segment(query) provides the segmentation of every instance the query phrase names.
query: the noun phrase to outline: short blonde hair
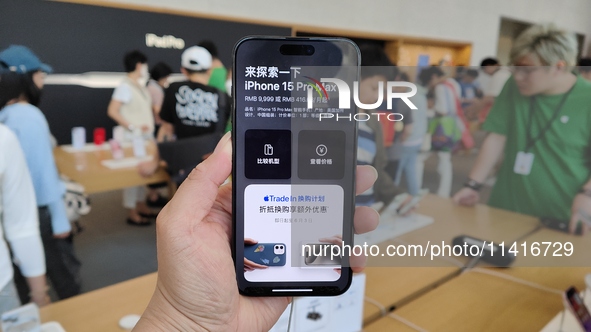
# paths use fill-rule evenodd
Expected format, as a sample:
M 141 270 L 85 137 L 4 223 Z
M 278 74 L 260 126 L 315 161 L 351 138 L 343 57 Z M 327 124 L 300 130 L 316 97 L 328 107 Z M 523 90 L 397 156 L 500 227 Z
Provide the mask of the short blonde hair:
M 578 45 L 577 40 L 574 34 L 558 28 L 553 24 L 534 25 L 527 29 L 521 34 L 516 39 L 510 53 L 511 62 L 513 63 L 519 58 L 528 54 L 536 54 L 544 65 L 553 65 L 562 60 L 566 62 L 567 66 L 575 66 L 578 52 Z

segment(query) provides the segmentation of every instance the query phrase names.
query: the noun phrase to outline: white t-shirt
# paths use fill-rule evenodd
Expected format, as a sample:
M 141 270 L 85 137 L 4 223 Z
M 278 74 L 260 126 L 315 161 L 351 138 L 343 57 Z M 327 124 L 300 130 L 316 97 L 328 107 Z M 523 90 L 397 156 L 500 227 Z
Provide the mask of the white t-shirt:
M 480 71 L 477 81 L 482 91 L 484 96 L 488 96 L 497 97 L 500 93 L 506 82 L 511 75 L 511 73 L 508 69 L 504 67 L 500 67 L 493 75 L 489 75 L 482 71 Z
M 33 277 L 45 274 L 45 261 L 43 247 L 40 236 L 37 207 L 34 189 L 24 155 L 16 136 L 5 126 L 0 123 L 0 266 L 0 289 L 4 288 L 13 277 L 12 263 L 8 249 L 7 242 L 10 246 L 14 255 L 14 260 L 25 277 Z

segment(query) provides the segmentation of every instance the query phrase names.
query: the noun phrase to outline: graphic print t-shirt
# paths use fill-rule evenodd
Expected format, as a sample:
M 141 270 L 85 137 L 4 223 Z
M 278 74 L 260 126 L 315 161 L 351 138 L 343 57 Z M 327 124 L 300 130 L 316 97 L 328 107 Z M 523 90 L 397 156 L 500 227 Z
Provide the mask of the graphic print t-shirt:
M 180 139 L 198 136 L 215 132 L 221 132 L 224 128 L 229 115 L 230 105 L 229 98 L 226 94 L 215 88 L 198 83 L 186 81 L 171 84 L 166 91 L 160 116 L 165 121 L 172 124 L 177 138 Z

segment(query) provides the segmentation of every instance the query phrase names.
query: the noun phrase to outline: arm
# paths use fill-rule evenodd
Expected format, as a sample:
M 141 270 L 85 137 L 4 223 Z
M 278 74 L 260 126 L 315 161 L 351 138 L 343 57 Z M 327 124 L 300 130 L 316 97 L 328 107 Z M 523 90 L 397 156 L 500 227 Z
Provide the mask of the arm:
M 504 149 L 506 141 L 506 136 L 495 133 L 490 133 L 483 143 L 481 150 L 473 167 L 469 175 L 470 179 L 474 180 L 480 183 L 484 182 L 497 162 L 500 158 Z
M 587 233 L 591 228 L 591 220 L 588 220 L 591 215 L 591 197 L 589 194 L 591 191 L 591 179 L 584 184 L 582 188 L 585 192 L 578 193 L 575 197 L 572 204 L 571 213 L 571 219 L 569 225 L 569 230 L 571 234 L 575 234 L 576 231 L 580 224 L 583 234 Z
M 469 178 L 474 181 L 480 184 L 484 182 L 503 153 L 506 141 L 506 136 L 496 133 L 490 133 L 485 140 L 475 163 L 470 173 Z M 478 203 L 480 196 L 478 191 L 468 187 L 464 187 L 453 196 L 453 199 L 455 203 L 468 206 L 472 206 Z
M 10 245 L 16 262 L 30 286 L 32 299 L 40 306 L 50 303 L 47 295 L 47 286 L 45 280 L 45 260 L 43 248 L 39 232 L 38 218 L 35 194 L 27 165 L 19 143 L 13 134 L 9 131 L 0 141 L 4 140 L 5 145 L 0 151 L 5 152 L 10 158 L 6 163 L 6 171 L 3 178 L 2 185 L 3 224 L 6 239 Z
M 109 117 L 113 120 L 119 125 L 124 127 L 125 128 L 129 128 L 130 124 L 121 114 L 120 109 L 123 103 L 117 100 L 113 99 L 111 99 L 111 100 L 108 107 L 107 113 Z
M 30 277 L 26 278 L 30 291 L 31 289 L 30 296 L 31 300 L 39 306 L 41 307 L 50 303 L 51 301 L 47 293 L 48 289 L 49 289 L 47 285 L 45 275 L 40 275 L 42 276 Z
M 71 226 L 70 222 L 67 217 L 67 213 L 65 205 L 63 198 L 55 201 L 48 204 L 48 208 L 51 216 L 51 219 L 53 235 L 56 238 L 65 238 L 69 236 L 71 231 Z
M 142 162 L 138 164 L 138 171 L 141 176 L 145 177 L 149 177 L 153 175 L 158 169 L 159 165 L 160 166 L 166 167 L 166 163 L 160 159 L 159 152 L 157 148 L 156 149 L 153 159 L 148 161 Z
M 160 87 L 152 84 L 148 84 L 147 86 L 147 90 L 148 90 L 152 99 L 152 109 L 156 125 L 160 125 L 162 120 L 161 120 L 159 115 L 161 111 L 164 94 Z
M 170 123 L 167 122 L 163 120 L 160 121 L 162 121 L 156 138 L 157 142 L 161 142 L 168 141 L 172 140 L 172 137 L 174 137 L 174 126 Z

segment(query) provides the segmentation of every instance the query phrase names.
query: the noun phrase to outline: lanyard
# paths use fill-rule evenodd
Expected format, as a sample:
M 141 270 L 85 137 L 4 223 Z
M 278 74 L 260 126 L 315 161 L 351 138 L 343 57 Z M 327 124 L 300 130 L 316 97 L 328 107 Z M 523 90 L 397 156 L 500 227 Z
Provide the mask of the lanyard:
M 533 117 L 535 112 L 536 104 L 536 97 L 534 96 L 530 97 L 530 104 L 528 124 L 527 131 L 527 141 L 525 149 L 525 152 L 529 152 L 529 151 L 547 132 L 560 113 L 568 97 L 576 84 L 569 89 L 569 90 L 562 98 L 556 108 L 553 115 L 536 137 L 532 137 L 533 133 L 532 132 Z

